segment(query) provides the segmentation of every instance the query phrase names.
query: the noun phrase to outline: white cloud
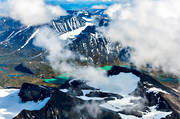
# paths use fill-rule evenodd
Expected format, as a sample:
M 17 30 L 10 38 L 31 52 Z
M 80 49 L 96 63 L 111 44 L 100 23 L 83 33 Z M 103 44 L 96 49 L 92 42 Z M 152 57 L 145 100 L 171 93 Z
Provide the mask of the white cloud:
M 92 103 L 87 103 L 82 105 L 78 105 L 74 108 L 74 112 L 75 111 L 79 113 L 81 113 L 82 110 L 87 110 L 89 115 L 93 117 L 93 118 L 97 118 L 98 115 L 102 113 L 102 111 L 99 106 L 100 105 L 95 102 L 90 102 Z
M 108 7 L 105 5 L 95 5 L 90 8 L 94 9 L 106 9 Z
M 70 63 L 68 65 L 67 60 L 71 59 L 75 58 L 74 57 L 73 53 L 69 50 L 65 48 L 65 41 L 60 39 L 58 35 L 59 35 L 58 33 L 48 27 L 41 27 L 39 31 L 34 42 L 35 45 L 43 48 L 47 50 L 48 54 L 47 58 L 51 65 L 53 69 L 59 72 L 64 72 L 68 71 L 69 72 L 73 70 L 73 68 Z
M 67 0 L 67 2 L 75 2 L 75 0 Z
M 106 11 L 112 19 L 110 26 L 105 30 L 105 34 L 113 41 L 117 41 L 122 42 L 124 46 L 128 46 L 133 47 L 135 51 L 132 55 L 131 61 L 135 63 L 137 66 L 141 66 L 147 64 L 147 63 L 152 64 L 153 68 L 156 69 L 162 68 L 166 72 L 172 73 L 180 75 L 180 35 L 179 37 L 180 29 L 180 6 L 179 8 L 180 0 L 135 0 L 126 4 L 116 4 L 112 6 Z
M 0 2 L 0 16 L 8 16 L 13 18 L 17 20 L 20 20 L 23 24 L 28 25 L 34 25 L 43 24 L 48 22 L 54 18 L 55 17 L 63 15 L 66 15 L 66 11 L 61 8 L 58 6 L 47 5 L 44 0 L 8 0 L 5 2 Z
M 53 30 L 48 27 L 41 27 L 43 28 L 39 29 L 38 33 L 36 36 L 34 43 L 35 45 L 46 49 L 48 53 L 47 58 L 50 63 L 50 64 L 55 71 L 62 72 L 71 73 L 73 77 L 87 81 L 89 85 L 100 89 L 104 91 L 108 91 L 116 93 L 120 93 L 122 95 L 127 95 L 131 92 L 137 87 L 137 83 L 139 80 L 139 78 L 132 74 L 128 73 L 122 73 L 117 76 L 107 77 L 106 71 L 89 66 L 85 67 L 80 66 L 74 63 L 75 62 L 70 63 L 69 61 L 74 60 L 75 56 L 70 50 L 65 48 L 66 44 L 65 45 L 66 40 L 61 40 L 57 33 Z M 125 87 L 124 85 L 124 81 L 128 83 Z
M 115 19 L 116 13 L 118 11 L 121 9 L 121 4 L 114 4 L 108 8 L 105 12 L 105 14 L 106 14 L 112 18 L 113 19 Z
M 78 78 L 81 79 L 88 81 L 88 83 L 92 86 L 96 87 L 97 88 L 101 88 L 103 84 L 106 85 L 108 85 L 108 80 L 106 74 L 107 73 L 103 70 L 97 70 L 96 68 L 88 66 L 89 67 L 83 67 L 79 68 L 76 72 L 75 71 L 73 75 Z

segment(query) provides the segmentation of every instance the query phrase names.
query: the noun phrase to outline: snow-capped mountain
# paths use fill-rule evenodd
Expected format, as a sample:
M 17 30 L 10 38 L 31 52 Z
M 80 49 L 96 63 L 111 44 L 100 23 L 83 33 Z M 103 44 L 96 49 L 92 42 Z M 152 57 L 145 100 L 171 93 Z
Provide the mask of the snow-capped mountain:
M 106 84 L 100 83 L 98 85 L 92 85 L 82 79 L 81 81 L 73 78 L 67 81 L 58 87 L 54 88 L 47 86 L 24 83 L 21 87 L 21 89 L 0 89 L 0 118 L 11 119 L 9 118 L 22 119 L 122 119 L 179 119 L 179 103 L 173 104 L 179 101 L 179 91 L 176 91 L 164 86 L 155 79 L 142 71 L 139 71 L 131 67 L 129 68 L 114 66 L 107 73 L 107 80 Z M 69 15 L 59 17 L 46 24 L 35 26 L 26 26 L 17 21 L 7 17 L 0 17 L 0 56 L 2 64 L 0 64 L 0 83 L 7 84 L 13 79 L 12 76 L 14 76 L 20 80 L 15 81 L 18 85 L 21 80 L 21 76 L 23 76 L 29 80 L 32 78 L 38 78 L 42 83 L 45 76 L 51 78 L 56 76 L 56 72 L 52 71 L 52 67 L 48 67 L 49 65 L 45 58 L 48 54 L 45 49 L 35 46 L 33 42 L 41 27 L 47 26 L 57 33 L 60 40 L 66 41 L 66 47 L 70 49 L 71 51 L 81 55 L 89 63 L 97 64 L 97 66 L 108 64 L 113 65 L 122 61 L 128 62 L 130 55 L 131 48 L 122 48 L 120 43 L 111 43 L 106 36 L 96 28 L 108 26 L 110 20 L 108 16 L 104 14 L 104 10 L 89 10 L 73 10 L 67 11 Z M 39 84 L 36 80 L 32 80 L 36 83 Z M 3 77 L 5 73 L 8 77 Z M 11 79 L 10 81 L 5 79 L 7 78 Z M 18 71 L 18 75 L 13 75 L 17 73 Z
M 119 60 L 127 60 L 126 55 L 128 54 L 124 53 L 120 53 L 122 49 L 120 48 L 120 44 L 112 46 L 115 48 L 110 48 L 111 42 L 110 44 L 104 36 L 102 36 L 104 35 L 95 29 L 102 26 L 107 26 L 109 21 L 108 17 L 107 16 L 103 14 L 103 10 L 91 10 L 87 11 L 84 10 L 80 11 L 68 11 L 69 15 L 68 16 L 64 16 L 54 19 L 51 23 L 43 25 L 37 26 L 25 26 L 18 22 L 19 21 L 12 20 L 14 19 L 4 17 L 0 18 L 0 29 L 1 27 L 0 36 L 0 49 L 1 56 L 7 55 L 14 55 L 23 58 L 33 59 L 39 57 L 43 55 L 44 50 L 40 48 L 33 45 L 33 41 L 35 37 L 38 32 L 39 28 L 43 26 L 47 26 L 47 25 L 59 33 L 61 39 L 65 40 L 69 40 L 73 42 L 69 46 L 71 50 L 84 56 L 89 60 L 97 64 L 105 63 L 103 64 L 114 63 L 114 59 Z

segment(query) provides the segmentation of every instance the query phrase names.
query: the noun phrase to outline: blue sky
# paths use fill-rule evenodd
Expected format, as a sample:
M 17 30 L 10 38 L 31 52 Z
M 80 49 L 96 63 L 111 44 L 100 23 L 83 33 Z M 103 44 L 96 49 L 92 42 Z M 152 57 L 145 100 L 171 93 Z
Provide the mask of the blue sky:
M 73 2 L 68 2 L 65 0 L 46 0 L 46 2 L 50 4 L 59 5 L 65 9 L 73 9 L 86 8 L 90 8 L 95 5 L 104 5 L 109 6 L 113 4 L 115 2 L 109 1 L 110 2 L 105 2 L 98 0 L 90 0 L 92 1 L 86 0 L 76 0 Z
M 86 8 L 90 8 L 95 5 L 104 5 L 109 6 L 113 4 L 114 3 L 113 1 L 115 0 L 109 1 L 95 0 L 74 0 L 74 2 L 67 2 L 67 0 L 45 0 L 46 2 L 46 3 L 55 5 L 59 5 L 63 8 L 67 10 L 72 9 Z M 7 0 L 0 0 L 0 2 L 5 1 Z

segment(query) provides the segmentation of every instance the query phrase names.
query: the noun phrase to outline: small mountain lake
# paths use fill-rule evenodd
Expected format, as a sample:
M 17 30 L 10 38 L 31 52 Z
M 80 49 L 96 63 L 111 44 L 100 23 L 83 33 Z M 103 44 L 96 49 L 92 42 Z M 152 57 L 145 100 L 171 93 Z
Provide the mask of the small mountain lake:
M 70 80 L 71 76 L 71 74 L 65 73 L 66 74 L 62 74 L 54 78 L 48 79 L 44 79 L 44 82 L 48 83 L 59 84 L 63 84 L 68 80 Z M 107 71 L 112 70 L 110 69 L 114 66 L 103 66 L 105 67 L 100 67 L 100 69 Z
M 48 83 L 57 84 L 64 84 L 66 81 L 71 79 L 71 74 L 65 73 L 66 74 L 62 74 L 54 78 L 48 79 L 44 79 L 44 82 Z M 167 78 L 163 78 L 159 76 L 158 79 L 159 80 L 165 83 L 168 82 L 172 83 L 176 83 L 178 79 L 178 81 L 179 85 L 180 83 L 180 79 Z M 114 66 L 103 66 L 105 67 L 100 67 L 100 69 L 107 71 L 112 70 L 110 69 Z M 119 65 L 122 67 L 129 68 L 129 66 L 127 65 Z
M 61 75 L 60 75 L 54 78 L 48 79 L 44 79 L 44 82 L 48 83 L 59 84 L 64 84 L 67 80 L 71 80 L 70 79 L 71 74 L 66 73 Z

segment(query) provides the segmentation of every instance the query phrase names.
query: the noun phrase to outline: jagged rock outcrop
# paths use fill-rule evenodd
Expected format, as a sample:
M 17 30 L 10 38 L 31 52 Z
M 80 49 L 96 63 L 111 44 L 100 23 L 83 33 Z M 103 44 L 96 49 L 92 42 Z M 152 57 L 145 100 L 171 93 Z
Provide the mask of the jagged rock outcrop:
M 145 99 L 146 99 L 144 103 L 144 107 L 142 111 L 148 110 L 148 107 L 155 106 L 156 106 L 156 109 L 160 111 L 171 112 L 173 112 L 164 119 L 179 119 L 180 115 L 175 108 L 171 108 L 175 105 L 171 105 L 171 102 L 169 102 L 169 99 L 167 99 L 164 93 L 165 92 L 168 94 L 175 96 L 175 97 L 178 101 L 179 94 L 178 94 L 174 91 L 173 91 L 167 87 L 164 86 L 159 82 L 147 74 L 138 70 L 134 67 L 132 66 L 129 68 L 117 66 L 113 66 L 112 69 L 107 72 L 107 74 L 108 76 L 117 75 L 122 72 L 127 73 L 132 73 L 137 76 L 140 77 L 140 82 L 138 83 L 138 87 L 136 88 L 134 92 L 130 93 L 132 94 L 130 95 L 139 96 Z M 141 117 L 143 115 L 135 111 L 131 111 L 129 114 Z M 151 91 L 148 91 L 152 88 L 155 88 L 162 89 L 164 92 Z M 126 110 L 125 112 L 120 112 L 128 114 Z
M 37 102 L 51 96 L 51 95 L 54 91 L 53 88 L 43 86 L 33 85 L 35 84 L 24 83 L 21 88 L 19 94 L 18 94 L 22 101 L 23 102 L 32 101 Z
M 79 80 L 70 80 L 66 81 L 63 85 L 58 88 L 53 88 L 39 86 L 25 83 L 22 87 L 19 95 L 23 101 L 35 101 L 42 100 L 47 97 L 50 97 L 50 99 L 46 105 L 40 110 L 32 111 L 24 110 L 15 117 L 15 119 L 24 119 L 22 118 L 31 119 L 31 118 L 38 119 L 81 119 L 79 118 L 86 119 L 120 119 L 119 113 L 127 115 L 132 115 L 138 117 L 142 117 L 146 113 L 150 111 L 150 107 L 156 107 L 156 111 L 171 112 L 171 114 L 166 116 L 164 119 L 180 119 L 177 111 L 173 109 L 171 104 L 164 96 L 164 92 L 171 93 L 168 89 L 158 92 L 150 89 L 164 87 L 160 84 L 156 83 L 155 79 L 139 71 L 134 68 L 128 68 L 116 66 L 112 66 L 114 67 L 106 74 L 109 75 L 116 75 L 122 72 L 130 73 L 134 74 L 140 78 L 137 88 L 129 95 L 137 97 L 143 97 L 136 100 L 131 100 L 132 103 L 141 105 L 132 110 L 131 107 L 126 107 L 131 110 L 125 109 L 117 112 L 106 109 L 98 105 L 118 99 L 123 99 L 124 97 L 118 94 L 114 94 L 109 92 L 104 92 L 98 89 L 88 86 L 85 81 Z M 90 98 L 90 100 L 85 100 L 80 96 L 86 96 L 86 98 Z M 100 98 L 100 100 L 96 100 L 96 98 Z
M 84 101 L 80 99 L 69 95 L 58 90 L 55 90 L 45 107 L 40 110 L 36 111 L 32 111 L 24 110 L 13 119 L 120 119 L 120 117 L 117 113 L 101 108 L 93 102 L 90 102 Z
M 103 10 L 99 11 L 99 10 L 90 11 L 92 10 L 77 11 L 68 11 L 69 15 L 60 17 L 53 20 L 49 23 L 38 26 L 25 26 L 18 22 L 10 18 L 5 18 L 7 17 L 0 18 L 0 25 L 2 29 L 0 32 L 0 54 L 8 56 L 10 57 L 7 59 L 14 61 L 20 58 L 32 61 L 37 60 L 45 61 L 45 57 L 46 55 L 45 50 L 34 45 L 33 42 L 37 33 L 38 33 L 38 29 L 42 27 L 47 26 L 58 32 L 60 36 L 61 35 L 78 29 L 87 26 L 84 30 L 73 39 L 68 39 L 67 38 L 68 42 L 72 42 L 68 47 L 74 52 L 79 53 L 89 60 L 86 61 L 101 65 L 102 64 L 115 64 L 120 61 L 128 61 L 130 53 L 129 52 L 129 48 L 122 48 L 120 44 L 116 43 L 114 44 L 109 42 L 107 38 L 103 34 L 99 32 L 96 28 L 104 26 L 107 26 L 109 22 L 109 18 L 103 14 Z M 11 59 L 12 55 L 19 58 Z M 91 19 L 91 18 L 92 16 L 95 20 Z M 88 26 L 87 23 L 92 24 Z M 90 19 L 92 20 L 89 21 L 86 19 Z
M 92 91 L 88 94 L 85 95 L 88 97 L 94 97 L 107 98 L 108 96 L 109 100 L 111 98 L 115 98 L 119 99 L 123 98 L 123 97 L 117 94 L 110 93 L 98 91 Z
M 85 81 L 79 80 L 75 80 L 71 81 L 73 80 L 70 80 L 66 81 L 62 86 L 61 84 L 60 89 L 65 89 L 72 88 L 76 89 L 77 88 L 83 90 L 84 89 L 85 90 L 89 90 L 87 89 L 91 90 L 95 90 L 96 89 L 92 87 L 87 85 Z
M 52 25 L 56 31 L 60 33 L 61 34 L 75 30 L 81 27 L 85 26 L 86 21 L 79 16 L 68 15 L 70 16 L 65 16 L 61 17 L 58 19 L 52 21 Z

